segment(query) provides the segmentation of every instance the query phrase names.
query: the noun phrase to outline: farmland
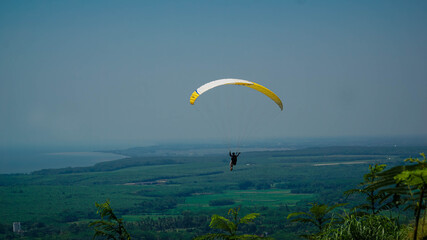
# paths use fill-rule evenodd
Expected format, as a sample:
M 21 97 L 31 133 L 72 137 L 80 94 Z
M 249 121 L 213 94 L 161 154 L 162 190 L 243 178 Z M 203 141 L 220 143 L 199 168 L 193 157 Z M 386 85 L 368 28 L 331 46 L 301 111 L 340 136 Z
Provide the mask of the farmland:
M 164 229 L 152 227 L 141 227 L 141 219 L 172 219 L 178 223 L 184 215 L 194 220 L 193 224 L 188 218 L 187 225 L 170 225 L 192 230 L 179 233 L 179 238 L 188 239 L 205 232 L 211 214 L 224 215 L 231 207 L 241 207 L 243 212 L 257 212 L 261 213 L 258 231 L 269 231 L 278 238 L 296 237 L 295 233 L 300 227 L 286 222 L 284 218 L 289 212 L 304 208 L 308 202 L 319 201 L 326 203 L 344 201 L 343 192 L 356 186 L 363 178 L 369 164 L 382 163 L 392 166 L 401 163 L 406 157 L 415 156 L 427 149 L 423 147 L 333 147 L 280 151 L 248 152 L 242 154 L 234 171 L 229 172 L 227 155 L 148 157 L 129 154 L 129 158 L 96 164 L 91 167 L 69 168 L 44 170 L 26 174 L 0 175 L 0 221 L 1 227 L 0 236 L 14 237 L 9 229 L 13 222 L 21 222 L 28 239 L 35 238 L 37 232 L 45 232 L 44 238 L 67 239 L 90 238 L 92 233 L 87 223 L 98 218 L 94 203 L 109 200 L 116 214 L 124 218 L 136 239 L 141 239 L 162 234 L 163 239 L 172 239 L 178 235 L 164 233 Z

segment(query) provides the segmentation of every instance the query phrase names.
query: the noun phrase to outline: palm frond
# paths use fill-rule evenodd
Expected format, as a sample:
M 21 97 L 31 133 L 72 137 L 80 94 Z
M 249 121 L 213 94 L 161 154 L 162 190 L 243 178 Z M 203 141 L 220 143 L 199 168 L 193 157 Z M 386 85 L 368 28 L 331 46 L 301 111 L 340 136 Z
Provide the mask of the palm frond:
M 214 229 L 217 229 L 229 232 L 229 233 L 233 233 L 235 230 L 235 224 L 229 220 L 224 217 L 215 214 L 211 217 L 211 221 L 209 226 Z
M 245 224 L 251 222 L 257 217 L 261 214 L 257 213 L 250 213 L 239 220 L 239 223 Z

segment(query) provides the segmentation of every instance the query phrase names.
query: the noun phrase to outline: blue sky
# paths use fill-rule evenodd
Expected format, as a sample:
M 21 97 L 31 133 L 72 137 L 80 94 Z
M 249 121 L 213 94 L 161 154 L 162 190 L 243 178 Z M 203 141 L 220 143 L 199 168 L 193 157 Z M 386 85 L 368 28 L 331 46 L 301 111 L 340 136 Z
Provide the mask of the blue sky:
M 286 109 L 258 130 L 257 138 L 427 135 L 426 117 L 427 89 L 427 1 L 304 1 L 0 1 L 0 146 L 29 145 L 144 145 L 167 141 L 192 141 L 218 137 L 218 132 L 208 126 L 187 101 L 192 91 L 206 82 L 222 78 L 240 78 L 260 83 L 271 89 L 282 98 Z M 262 104 L 248 100 L 254 111 L 264 108 Z M 211 115 L 214 121 L 224 116 Z

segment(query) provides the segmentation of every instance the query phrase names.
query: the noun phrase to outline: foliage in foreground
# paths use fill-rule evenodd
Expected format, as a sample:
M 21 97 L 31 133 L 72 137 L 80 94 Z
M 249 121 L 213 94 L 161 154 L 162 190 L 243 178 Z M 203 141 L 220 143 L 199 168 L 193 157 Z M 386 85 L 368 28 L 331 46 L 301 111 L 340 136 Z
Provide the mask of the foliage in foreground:
M 387 197 L 394 196 L 399 196 L 397 198 L 400 204 L 407 204 L 406 209 L 410 208 L 414 209 L 415 221 L 413 239 L 417 240 L 419 222 L 423 210 L 425 214 L 426 207 L 425 200 L 425 193 L 427 189 L 427 162 L 425 154 L 421 152 L 422 160 L 415 158 L 409 158 L 404 161 L 416 164 L 405 166 L 398 166 L 378 174 L 379 178 L 375 183 L 368 187 L 369 189 L 378 190 L 386 194 Z
M 425 214 L 426 205 L 425 202 L 425 192 L 427 189 L 427 162 L 425 154 L 421 153 L 422 160 L 411 158 L 406 159 L 405 162 L 415 163 L 414 165 L 404 166 L 398 166 L 386 171 L 383 171 L 386 165 L 381 165 L 369 166 L 370 173 L 364 175 L 364 182 L 360 184 L 358 189 L 353 189 L 345 192 L 346 195 L 357 193 L 365 195 L 367 203 L 355 207 L 353 214 L 347 216 L 343 218 L 343 224 L 337 225 L 333 217 L 325 217 L 334 207 L 329 207 L 323 204 L 314 203 L 308 212 L 296 212 L 288 215 L 288 219 L 297 216 L 302 215 L 305 216 L 291 220 L 305 223 L 311 223 L 318 227 L 318 232 L 313 234 L 302 236 L 311 239 L 376 239 L 380 240 L 393 239 L 409 239 L 409 226 L 400 226 L 396 220 L 387 217 L 380 214 L 381 211 L 390 209 L 405 204 L 405 209 L 414 208 L 415 222 L 412 237 L 413 240 L 424 239 L 424 218 L 420 229 L 418 228 L 423 209 Z
M 412 170 L 406 170 L 395 176 L 394 178 L 398 183 L 402 183 L 406 185 L 410 188 L 417 188 L 419 197 L 414 199 L 415 205 L 415 220 L 414 235 L 413 239 L 416 240 L 417 238 L 419 222 L 421 214 L 423 208 L 425 214 L 425 208 L 426 208 L 424 196 L 427 189 L 427 163 L 426 156 L 422 152 L 423 160 L 419 160 L 418 158 L 411 158 L 404 160 L 412 163 L 416 163 L 416 169 Z
M 244 234 L 238 235 L 239 224 L 247 224 L 254 221 L 253 220 L 260 215 L 257 213 L 251 213 L 247 215 L 240 219 L 238 215 L 241 208 L 232 208 L 228 211 L 228 215 L 232 217 L 232 221 L 224 217 L 214 214 L 211 219 L 210 226 L 213 230 L 214 229 L 220 230 L 226 233 L 212 233 L 197 237 L 195 240 L 214 240 L 218 239 L 229 240 L 243 240 L 268 239 L 255 235 Z
M 392 201 L 387 202 L 383 201 L 390 196 L 392 196 L 380 191 L 376 188 L 371 188 L 372 185 L 375 184 L 379 177 L 378 175 L 385 169 L 386 165 L 384 164 L 369 165 L 369 173 L 364 175 L 364 182 L 359 184 L 358 188 L 349 190 L 343 193 L 348 196 L 352 194 L 360 194 L 365 196 L 366 203 L 357 206 L 352 210 L 357 210 L 361 212 L 357 213 L 362 215 L 371 214 L 377 214 L 382 211 L 390 209 L 396 205 L 396 197 L 391 200 Z
M 336 208 L 346 205 L 347 204 L 336 204 L 332 206 L 329 206 L 325 204 L 311 203 L 312 207 L 310 208 L 308 212 L 295 212 L 288 215 L 287 219 L 298 216 L 303 216 L 301 217 L 292 219 L 291 221 L 295 222 L 310 223 L 314 225 L 318 228 L 318 233 L 310 235 L 303 235 L 303 237 L 310 238 L 319 234 L 323 231 L 324 228 L 336 222 L 332 215 L 332 211 Z
M 405 225 L 400 225 L 394 220 L 382 215 L 366 215 L 359 217 L 355 215 L 346 215 L 342 224 L 332 226 L 327 229 L 315 239 L 320 240 L 351 240 L 355 239 L 362 240 L 401 240 L 408 239 L 408 233 L 410 229 Z
M 95 231 L 93 238 L 94 240 L 98 237 L 106 237 L 103 239 L 122 240 L 130 240 L 131 238 L 124 226 L 123 219 L 121 218 L 117 218 L 112 209 L 108 200 L 103 204 L 95 203 L 95 204 L 98 209 L 97 213 L 101 216 L 101 220 L 95 221 L 89 224 L 89 226 L 93 227 Z M 107 217 L 107 221 L 103 219 Z

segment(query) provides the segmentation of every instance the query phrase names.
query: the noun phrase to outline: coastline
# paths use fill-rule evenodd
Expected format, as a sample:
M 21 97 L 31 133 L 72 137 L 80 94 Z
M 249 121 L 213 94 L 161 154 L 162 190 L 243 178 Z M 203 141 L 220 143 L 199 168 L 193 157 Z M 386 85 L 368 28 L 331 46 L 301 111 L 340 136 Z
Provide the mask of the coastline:
M 0 174 L 29 174 L 35 171 L 46 169 L 52 169 L 72 167 L 89 167 L 94 165 L 97 163 L 122 159 L 129 157 L 124 155 L 112 153 L 96 151 L 86 151 L 66 152 L 46 151 L 42 152 L 30 151 L 26 151 L 2 151 L 0 154 Z

